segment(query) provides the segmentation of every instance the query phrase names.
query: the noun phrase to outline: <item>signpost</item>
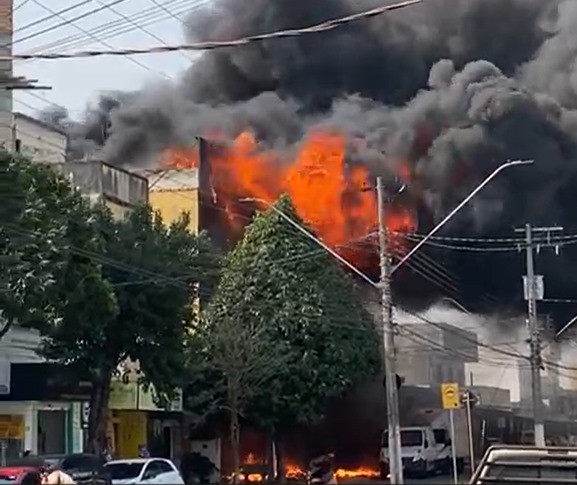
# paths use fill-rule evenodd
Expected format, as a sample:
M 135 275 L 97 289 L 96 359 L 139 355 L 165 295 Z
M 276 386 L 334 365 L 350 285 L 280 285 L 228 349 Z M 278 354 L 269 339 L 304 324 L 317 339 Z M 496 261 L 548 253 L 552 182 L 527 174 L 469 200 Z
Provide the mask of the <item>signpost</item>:
M 477 396 L 474 393 L 467 389 L 463 393 L 461 397 L 461 403 L 465 406 L 467 417 L 467 421 L 469 452 L 471 475 L 474 473 L 475 467 L 475 457 L 474 442 L 472 420 L 472 408 L 478 404 L 479 400 Z
M 7 453 L 8 443 L 5 441 L 1 441 L 0 444 L 0 466 L 5 467 L 6 467 L 7 461 Z
M 441 385 L 441 392 L 443 409 L 449 410 L 450 426 L 453 473 L 454 484 L 458 484 L 457 460 L 456 451 L 455 434 L 454 413 L 454 409 L 459 409 L 461 406 L 461 397 L 459 391 L 459 387 L 458 383 L 445 383 Z

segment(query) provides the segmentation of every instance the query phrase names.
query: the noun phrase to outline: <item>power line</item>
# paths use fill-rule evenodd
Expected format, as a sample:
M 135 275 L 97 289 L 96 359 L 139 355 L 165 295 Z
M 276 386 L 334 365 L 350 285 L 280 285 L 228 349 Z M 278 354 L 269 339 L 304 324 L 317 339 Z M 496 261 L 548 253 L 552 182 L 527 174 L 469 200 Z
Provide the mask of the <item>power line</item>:
M 377 8 L 340 18 L 331 20 L 305 28 L 284 30 L 250 36 L 228 41 L 210 41 L 169 46 L 155 46 L 147 48 L 131 49 L 114 49 L 110 46 L 108 51 L 96 50 L 90 50 L 67 53 L 16 54 L 11 56 L 1 56 L 0 60 L 52 59 L 60 59 L 81 58 L 103 56 L 128 56 L 144 54 L 183 51 L 201 51 L 212 50 L 230 47 L 238 47 L 266 40 L 297 37 L 304 35 L 330 31 L 359 20 L 365 19 L 381 15 L 389 11 L 397 10 L 420 3 L 424 0 L 407 0 L 402 2 Z
M 97 42 L 109 48 L 113 47 L 105 41 L 93 35 L 87 30 L 74 23 L 68 20 L 40 2 L 39 0 L 31 0 L 35 3 L 49 12 L 55 15 L 64 20 L 66 25 L 72 25 L 73 27 L 87 35 Z M 140 67 L 141 67 L 155 74 L 160 75 L 164 77 L 169 80 L 171 80 L 171 78 L 165 74 L 155 71 L 146 65 L 135 59 L 131 57 L 125 56 L 124 57 Z M 112 3 L 119 3 L 126 0 L 116 0 Z
M 19 27 L 13 30 L 12 35 L 23 31 L 40 24 L 52 19 L 56 16 L 52 14 L 33 21 L 21 27 Z M 62 14 L 69 12 L 87 4 L 93 0 L 84 0 L 74 4 L 59 11 L 57 13 Z M 22 6 L 31 0 L 26 0 L 19 6 Z M 13 40 L 12 44 L 7 44 L 12 46 L 15 42 Z M 16 11 L 16 9 L 13 10 Z
M 62 14 L 91 2 L 93 0 L 86 0 L 67 8 L 57 12 L 50 9 L 45 6 L 37 0 L 31 0 L 36 4 L 50 13 L 51 15 L 37 21 L 29 24 L 15 31 L 23 30 L 27 28 L 55 17 L 64 21 L 54 26 L 51 26 L 19 39 L 14 40 L 10 45 L 14 45 L 21 42 L 37 37 L 46 33 L 52 32 L 55 30 L 68 25 L 73 25 L 77 21 L 104 10 L 109 7 L 100 7 L 81 14 L 71 19 L 66 19 Z M 115 5 L 123 2 L 127 0 L 115 0 L 109 5 Z
M 121 19 L 105 22 L 90 29 L 91 34 L 99 36 L 100 40 L 108 40 L 131 32 L 136 30 Z M 79 48 L 90 43 L 90 39 L 86 39 L 85 35 L 80 33 L 69 35 L 31 49 L 31 53 L 41 52 L 47 50 Z M 146 26 L 159 23 L 167 19 L 166 15 L 152 7 L 135 14 L 132 18 L 132 20 L 139 22 L 141 26 Z M 174 8 L 179 8 L 179 13 L 183 13 L 196 10 L 208 4 L 211 0 L 198 0 L 194 2 L 187 0 L 169 0 L 166 2 Z
M 486 247 L 481 247 L 454 245 L 428 241 L 423 244 L 432 247 L 457 251 L 476 252 L 493 253 L 514 252 L 518 252 L 523 249 L 523 242 L 516 246 Z M 548 241 L 543 240 L 541 244 L 552 243 L 560 247 L 577 243 L 577 236 L 575 235 L 569 237 L 565 237 Z M 406 236 L 408 240 L 416 241 L 420 240 L 410 236 Z M 539 245 L 539 242 L 534 243 Z
M 166 46 L 167 45 L 165 41 L 154 33 L 142 26 L 137 22 L 115 9 L 110 5 L 106 5 L 100 0 L 95 0 L 100 4 L 104 6 L 116 15 L 124 20 L 139 30 Z M 182 51 L 178 51 L 184 58 L 190 61 L 194 60 L 186 53 Z
M 23 0 L 20 4 L 15 7 L 14 6 L 13 12 L 15 12 L 26 5 L 30 0 Z

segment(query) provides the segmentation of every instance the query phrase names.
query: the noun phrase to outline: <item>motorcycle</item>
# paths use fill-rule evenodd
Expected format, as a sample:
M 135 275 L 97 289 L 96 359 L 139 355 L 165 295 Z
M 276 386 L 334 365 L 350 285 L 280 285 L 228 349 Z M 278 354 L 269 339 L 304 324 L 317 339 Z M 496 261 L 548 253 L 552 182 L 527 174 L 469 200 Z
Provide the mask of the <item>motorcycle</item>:
M 316 458 L 310 462 L 309 467 L 307 483 L 310 484 L 337 484 L 338 482 L 334 470 L 333 462 L 334 460 L 334 454 L 333 453 Z

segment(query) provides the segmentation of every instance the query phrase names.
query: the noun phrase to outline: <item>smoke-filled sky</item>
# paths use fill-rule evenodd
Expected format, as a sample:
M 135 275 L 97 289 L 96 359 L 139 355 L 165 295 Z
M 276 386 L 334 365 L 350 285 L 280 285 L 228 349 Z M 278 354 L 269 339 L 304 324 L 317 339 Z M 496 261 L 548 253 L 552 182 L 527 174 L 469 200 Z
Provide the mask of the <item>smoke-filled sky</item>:
M 194 12 L 194 8 L 209 4 L 211 0 L 118 0 L 93 0 L 89 2 L 74 0 L 14 0 L 14 44 L 13 49 L 15 53 L 50 51 L 73 51 L 83 49 L 106 49 L 107 45 L 115 48 L 124 47 L 141 47 L 165 43 L 174 44 L 182 41 L 183 24 L 187 16 Z M 113 89 L 134 89 L 159 79 L 175 78 L 188 67 L 197 53 L 175 53 L 142 55 L 136 61 L 125 57 L 104 57 L 69 61 L 57 60 L 16 61 L 14 68 L 15 73 L 53 87 L 50 91 L 24 91 L 15 93 L 15 110 L 33 115 L 35 111 L 49 104 L 66 106 L 74 118 L 82 116 L 85 106 L 96 99 L 96 93 Z M 50 12 L 66 11 L 59 17 Z M 102 5 L 113 5 L 107 9 Z
M 577 232 L 577 65 L 577 2 L 573 0 L 425 0 L 421 5 L 348 26 L 332 32 L 203 53 L 177 83 L 160 82 L 143 90 L 101 96 L 97 108 L 86 114 L 85 123 L 71 123 L 63 113 L 43 113 L 69 127 L 77 154 L 102 148 L 104 128 L 110 121 L 110 135 L 100 153 L 114 164 L 150 166 L 167 146 L 190 143 L 196 135 L 216 131 L 232 137 L 249 127 L 264 146 L 291 151 L 312 128 L 337 130 L 356 142 L 351 153 L 352 162 L 366 165 L 375 174 L 389 174 L 399 163 L 412 172 L 412 189 L 420 210 L 419 231 L 424 232 L 500 164 L 511 158 L 535 159 L 535 166 L 511 169 L 486 188 L 448 229 L 448 235 L 513 236 L 513 228 L 528 222 L 548 225 L 563 224 L 569 234 Z M 326 0 L 319 2 L 280 0 L 247 0 L 215 0 L 208 9 L 195 11 L 187 21 L 187 41 L 224 40 L 252 34 L 305 26 L 380 4 L 383 0 Z M 479 294 L 492 293 L 504 306 L 520 299 L 521 256 L 513 254 L 467 256 L 439 251 L 431 254 L 457 276 L 465 300 L 478 301 Z M 577 272 L 568 270 L 574 263 L 570 248 L 556 259 L 540 256 L 551 298 L 577 298 Z

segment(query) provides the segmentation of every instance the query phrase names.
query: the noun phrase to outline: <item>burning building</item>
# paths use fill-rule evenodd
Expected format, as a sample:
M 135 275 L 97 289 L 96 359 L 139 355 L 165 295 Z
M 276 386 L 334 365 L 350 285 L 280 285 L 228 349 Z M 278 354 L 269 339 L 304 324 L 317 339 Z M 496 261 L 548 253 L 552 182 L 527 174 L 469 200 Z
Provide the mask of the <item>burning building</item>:
M 318 34 L 291 37 L 204 52 L 176 82 L 153 85 L 132 93 L 112 93 L 101 97 L 82 122 L 66 121 L 73 156 L 97 149 L 107 162 L 137 170 L 164 171 L 199 169 L 195 188 L 179 187 L 181 204 L 198 211 L 198 227 L 211 228 L 212 236 L 225 243 L 236 238 L 262 200 L 269 204 L 284 192 L 290 193 L 298 213 L 322 238 L 371 275 L 377 272 L 373 238 L 376 219 L 376 201 L 371 189 L 376 175 L 384 176 L 391 196 L 386 209 L 395 253 L 402 252 L 439 221 L 491 172 L 508 159 L 534 159 L 533 166 L 506 170 L 486 187 L 447 225 L 440 236 L 457 240 L 434 241 L 395 275 L 394 288 L 398 302 L 415 307 L 426 306 L 445 293 L 477 313 L 519 312 L 524 304 L 521 280 L 525 258 L 518 253 L 513 228 L 524 224 L 563 225 L 570 234 L 577 224 L 577 89 L 574 82 L 577 51 L 577 4 L 572 0 L 466 0 L 429 0 L 413 7 Z M 308 26 L 380 4 L 384 0 L 312 2 L 253 0 L 248 10 L 245 0 L 216 0 L 187 19 L 185 35 L 188 41 L 224 41 L 260 33 Z M 559 255 L 539 254 L 536 270 L 546 278 L 548 296 L 575 299 L 577 253 L 570 237 Z M 575 313 L 569 306 L 543 302 L 540 308 L 560 324 Z M 159 182 L 156 200 L 169 212 L 168 179 Z M 199 153 L 197 136 L 210 141 Z M 399 186 L 407 186 L 398 197 Z
M 231 228 L 243 226 L 248 218 L 238 199 L 256 197 L 271 201 L 281 192 L 290 193 L 300 213 L 330 244 L 350 246 L 361 239 L 368 251 L 355 257 L 370 270 L 374 263 L 369 235 L 375 224 L 375 196 L 367 191 L 377 174 L 385 177 L 392 194 L 400 183 L 409 187 L 388 209 L 391 227 L 425 232 L 500 164 L 511 158 L 535 159 L 534 166 L 505 171 L 478 195 L 445 229 L 444 237 L 511 238 L 513 227 L 527 222 L 573 226 L 575 200 L 577 139 L 575 135 L 577 96 L 572 80 L 577 10 L 571 0 L 466 1 L 433 0 L 374 19 L 353 23 L 323 34 L 275 40 L 203 53 L 178 82 L 154 85 L 137 92 L 105 94 L 81 123 L 62 120 L 62 113 L 53 113 L 52 119 L 68 126 L 73 156 L 97 149 L 108 162 L 141 170 L 162 168 L 160 162 L 179 168 L 196 166 L 197 160 L 190 152 L 199 134 L 221 146 L 213 155 L 213 182 L 221 187 L 212 194 L 229 214 Z M 185 24 L 187 41 L 226 40 L 251 34 L 307 26 L 356 11 L 361 7 L 350 0 L 335 0 L 327 3 L 255 0 L 247 10 L 241 0 L 217 0 L 204 9 L 198 7 Z M 452 295 L 476 311 L 489 312 L 522 304 L 519 279 L 523 259 L 501 251 L 469 253 L 429 247 L 425 253 L 454 275 Z M 577 271 L 565 271 L 577 262 L 577 253 L 566 247 L 559 258 L 541 257 L 549 290 L 562 298 L 575 283 Z M 394 281 L 398 294 L 412 304 L 428 304 L 440 292 L 404 271 Z M 565 312 L 559 305 L 543 309 L 556 315 Z M 398 251 L 412 243 L 400 237 Z M 525 25 L 524 29 L 510 29 L 511 23 Z M 382 3 L 371 0 L 363 8 Z

